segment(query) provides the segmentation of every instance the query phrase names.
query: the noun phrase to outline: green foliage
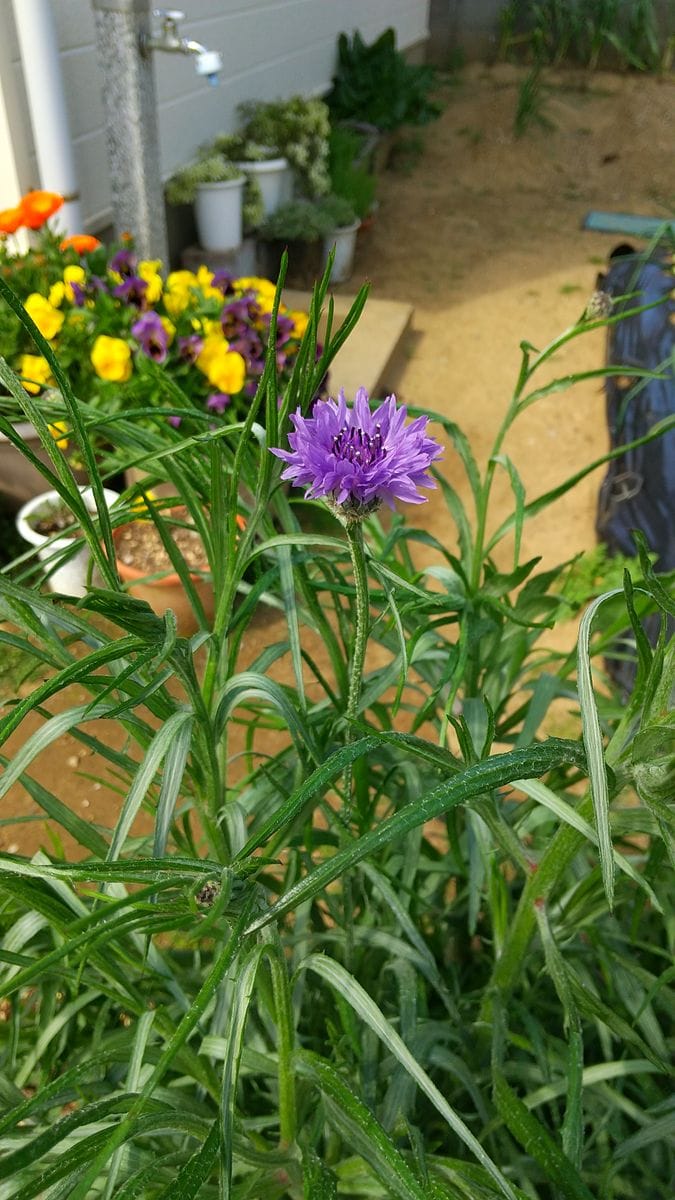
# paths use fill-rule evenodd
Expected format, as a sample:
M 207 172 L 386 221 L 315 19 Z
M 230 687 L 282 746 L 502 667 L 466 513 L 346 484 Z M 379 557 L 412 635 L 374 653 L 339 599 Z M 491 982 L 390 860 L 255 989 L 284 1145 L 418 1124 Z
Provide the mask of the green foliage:
M 328 142 L 330 130 L 330 121 L 327 105 L 320 99 L 295 95 L 284 101 L 251 101 L 238 106 L 242 122 L 242 135 L 245 140 L 275 148 L 286 157 L 294 172 L 297 192 L 310 199 L 322 196 L 330 190 L 328 167 Z
M 675 643 L 665 635 L 671 582 L 656 576 L 643 546 L 618 595 L 597 595 L 583 618 L 576 656 L 561 631 L 556 649 L 541 636 L 596 591 L 606 565 L 566 575 L 521 558 L 522 525 L 600 464 L 590 464 L 539 497 L 529 498 L 504 445 L 524 409 L 569 387 L 574 339 L 622 317 L 579 322 L 539 352 L 524 342 L 519 376 L 483 472 L 458 426 L 435 416 L 453 475 L 464 473 L 471 499 L 466 509 L 448 479 L 437 476 L 450 530 L 444 545 L 402 514 L 366 520 L 361 558 L 355 561 L 340 530 L 307 532 L 267 447 L 285 444 L 289 411 L 308 408 L 366 301 L 361 292 L 342 326 L 317 339 L 329 273 L 316 288 L 303 343 L 279 407 L 274 309 L 264 374 L 243 421 L 186 435 L 146 427 L 133 410 L 118 415 L 76 400 L 48 344 L 40 337 L 97 498 L 97 515 L 88 514 L 37 406 L 0 362 L 0 378 L 38 428 L 50 459 L 42 474 L 78 515 L 103 583 L 78 602 L 45 594 L 0 574 L 0 644 L 36 667 L 36 687 L 6 699 L 0 718 L 2 821 L 11 821 L 13 785 L 20 782 L 51 826 L 38 855 L 0 854 L 0 1096 L 0 1196 L 25 1200 L 221 1200 L 361 1197 L 427 1200 L 543 1200 L 668 1194 L 675 1167 L 672 1139 L 673 715 Z M 216 589 L 214 621 L 197 608 L 192 638 L 123 590 L 114 570 L 110 519 L 100 493 L 102 474 L 139 462 L 185 504 L 201 531 Z M 41 782 L 40 762 L 63 733 L 99 755 L 96 771 L 112 781 L 120 799 L 101 824 L 85 820 L 70 806 L 67 781 Z M 626 704 L 592 673 L 628 621 L 636 637 L 637 683 Z M 355 626 L 365 590 L 369 649 L 363 674 L 355 673 Z M 508 475 L 514 503 L 494 521 L 491 490 L 497 471 Z M 662 614 L 659 642 L 650 646 L 639 623 L 646 613 Z M 91 455 L 92 435 L 114 449 L 102 463 Z M 111 519 L 125 521 L 134 497 L 129 493 Z M 158 526 L 168 497 L 148 512 Z M 673 417 L 641 440 L 673 427 Z
M 539 69 L 534 69 L 524 78 L 519 88 L 514 121 L 514 132 L 517 137 L 522 136 L 534 123 L 545 129 L 553 129 L 553 124 L 547 116 L 545 110 L 545 100 L 541 80 L 541 74 Z
M 332 192 L 348 201 L 358 216 L 362 219 L 371 211 L 375 197 L 377 182 L 375 176 L 361 160 L 366 138 L 356 131 L 343 126 L 334 126 L 331 130 L 329 146 L 329 168 Z
M 396 46 L 395 30 L 388 28 L 370 45 L 365 43 L 359 32 L 355 30 L 351 41 L 344 32 L 338 39 L 338 66 L 327 101 L 334 121 L 354 120 L 368 122 L 384 132 L 394 130 L 405 124 L 425 124 L 437 117 L 441 111 L 440 105 L 430 97 L 436 85 L 433 68 L 409 64 Z
M 505 57 L 513 50 L 525 50 L 540 64 L 559 65 L 570 62 L 595 69 L 602 60 L 639 70 L 656 71 L 666 64 L 670 44 L 660 34 L 658 10 L 655 0 L 510 0 L 500 12 L 500 54 Z
M 263 145 L 248 138 L 241 134 L 219 134 L 203 148 L 203 153 L 207 157 L 214 153 L 220 155 L 234 163 L 245 162 L 256 163 L 268 161 L 280 156 L 280 151 L 274 146 Z
M 352 224 L 356 218 L 355 211 L 349 200 L 341 196 L 329 195 L 317 201 L 297 200 L 281 206 L 267 218 L 258 231 L 259 237 L 265 240 L 286 240 L 313 243 L 329 235 L 337 228 Z
M 169 203 L 174 205 L 193 204 L 199 185 L 232 181 L 244 178 L 242 171 L 220 154 L 214 153 L 183 168 L 172 176 L 166 186 L 166 196 Z

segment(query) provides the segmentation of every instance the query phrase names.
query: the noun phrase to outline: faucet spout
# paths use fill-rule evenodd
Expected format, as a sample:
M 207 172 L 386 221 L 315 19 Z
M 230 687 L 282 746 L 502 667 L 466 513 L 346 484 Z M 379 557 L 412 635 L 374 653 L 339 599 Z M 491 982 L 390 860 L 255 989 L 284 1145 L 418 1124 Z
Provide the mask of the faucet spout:
M 174 10 L 154 10 L 153 16 L 161 18 L 162 23 L 159 31 L 154 30 L 148 34 L 142 34 L 140 40 L 140 53 L 147 58 L 153 50 L 171 53 L 177 53 L 195 57 L 195 67 L 198 74 L 205 77 L 209 83 L 214 84 L 219 82 L 218 78 L 223 66 L 222 55 L 217 51 L 210 51 L 202 44 L 196 40 L 180 36 L 178 30 L 178 22 L 184 19 L 184 13 Z

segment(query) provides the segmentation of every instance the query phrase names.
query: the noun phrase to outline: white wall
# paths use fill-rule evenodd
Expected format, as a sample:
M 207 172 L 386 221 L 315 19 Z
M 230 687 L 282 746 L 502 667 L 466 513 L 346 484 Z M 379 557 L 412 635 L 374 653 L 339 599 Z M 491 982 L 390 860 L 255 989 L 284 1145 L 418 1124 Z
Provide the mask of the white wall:
M 222 53 L 225 66 L 219 87 L 213 88 L 195 74 L 193 60 L 179 55 L 154 54 L 158 103 L 162 170 L 166 179 L 177 166 L 191 159 L 199 145 L 218 131 L 235 128 L 237 104 L 244 100 L 282 98 L 297 92 L 317 95 L 328 89 L 335 66 L 337 35 L 358 28 L 368 42 L 390 25 L 396 29 L 399 48 L 404 49 L 427 38 L 429 0 L 185 0 L 183 33 Z M 107 224 L 111 215 L 100 78 L 96 56 L 93 14 L 89 0 L 52 0 L 60 49 L 66 99 L 80 185 L 85 227 L 92 230 Z M 11 0 L 0 0 L 0 39 L 14 48 Z M 26 139 L 26 116 L 10 120 L 14 142 Z M 23 186 L 49 186 L 49 180 L 22 179 Z M 13 50 L 13 68 L 18 74 L 18 50 Z M 22 83 L 10 80 L 16 94 Z

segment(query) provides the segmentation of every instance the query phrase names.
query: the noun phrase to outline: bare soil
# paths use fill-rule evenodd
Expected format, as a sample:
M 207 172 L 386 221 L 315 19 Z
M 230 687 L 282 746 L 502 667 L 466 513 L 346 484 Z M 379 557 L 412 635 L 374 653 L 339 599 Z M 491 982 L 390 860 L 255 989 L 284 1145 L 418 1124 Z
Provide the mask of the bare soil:
M 519 371 L 521 340 L 541 348 L 578 319 L 619 236 L 582 232 L 582 219 L 591 208 L 667 217 L 675 212 L 673 80 L 629 75 L 562 73 L 550 75 L 544 110 L 553 127 L 533 126 L 518 140 L 512 131 L 521 69 L 475 65 L 445 91 L 446 107 L 441 119 L 422 131 L 423 150 L 409 172 L 386 172 L 379 188 L 380 207 L 372 229 L 361 236 L 355 276 L 341 291 L 352 291 L 366 277 L 376 298 L 407 299 L 415 305 L 414 330 L 403 365 L 390 382 L 402 400 L 447 414 L 464 429 L 480 467 L 484 467 Z M 533 404 L 519 421 L 504 447 L 521 477 L 530 500 L 604 454 L 608 444 L 602 388 L 593 380 Z M 68 734 L 40 757 L 32 773 L 87 818 L 110 827 L 120 806 L 119 790 L 104 764 Z M 601 468 L 526 526 L 523 556 L 539 556 L 550 567 L 595 544 L 594 518 Z M 21 824 L 0 824 L 0 847 L 28 852 L 52 845 L 45 820 L 23 791 L 16 787 L 4 802 L 3 816 L 20 815 Z M 546 378 L 599 368 L 604 360 L 604 336 L 595 331 L 567 344 Z M 438 492 L 411 517 L 451 546 L 455 530 Z M 0 682 L 0 698 L 15 699 L 33 686 L 10 661 Z M 251 658 L 266 640 L 281 637 L 282 616 L 261 620 L 249 635 Z M 513 507 L 506 471 L 495 489 L 493 528 Z M 470 498 L 459 460 L 448 445 L 444 469 L 466 503 Z M 6 753 L 14 753 L 39 722 L 31 717 L 15 734 Z M 95 730 L 119 747 L 125 735 L 116 726 Z M 74 688 L 58 707 L 89 699 Z
M 121 563 L 147 575 L 174 570 L 173 565 L 156 526 L 151 520 L 136 520 L 122 527 L 116 534 L 116 548 Z M 198 570 L 208 569 L 208 562 L 201 538 L 198 531 L 183 524 L 172 524 L 169 529 L 171 537 L 188 567 Z M 173 519 L 184 522 L 186 515 L 186 511 L 173 510 Z

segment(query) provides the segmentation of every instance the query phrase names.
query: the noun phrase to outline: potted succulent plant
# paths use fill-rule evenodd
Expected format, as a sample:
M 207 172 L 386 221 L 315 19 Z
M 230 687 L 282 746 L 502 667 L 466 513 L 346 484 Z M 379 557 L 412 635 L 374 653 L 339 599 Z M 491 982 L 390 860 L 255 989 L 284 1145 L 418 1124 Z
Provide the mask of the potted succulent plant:
M 244 226 L 254 227 L 292 198 L 292 176 L 288 160 L 278 149 L 256 142 L 239 134 L 220 134 L 210 145 L 210 152 L 220 154 L 242 171 L 254 187 L 251 199 L 259 199 L 261 208 L 259 220 L 253 221 L 244 214 Z M 245 197 L 245 209 L 248 202 Z
M 193 204 L 200 246 L 207 251 L 224 252 L 236 249 L 241 245 L 243 234 L 243 193 L 246 180 L 242 171 L 220 154 L 214 153 L 176 172 L 169 181 L 166 188 L 167 201 L 172 205 Z
M 86 543 L 75 548 L 78 532 L 75 516 L 56 491 L 49 491 L 33 497 L 16 514 L 16 527 L 22 538 L 37 549 L 38 557 L 45 567 L 46 584 L 49 590 L 67 595 L 79 597 L 86 595 L 90 560 L 90 553 Z M 82 497 L 90 512 L 95 515 L 96 509 L 91 488 L 81 488 Z M 104 498 L 110 508 L 119 498 L 118 493 L 104 487 Z
M 335 272 L 335 263 L 332 277 L 334 282 L 341 282 L 348 278 L 351 270 L 356 235 L 359 223 L 353 208 L 345 199 L 331 194 L 315 201 L 296 200 L 278 209 L 261 227 L 258 234 L 267 257 L 264 269 L 273 275 L 277 272 L 282 252 L 288 247 L 289 257 L 287 281 L 291 286 L 305 287 L 322 274 L 331 248 L 338 243 L 341 234 L 345 234 L 348 244 L 341 248 L 339 272 Z

